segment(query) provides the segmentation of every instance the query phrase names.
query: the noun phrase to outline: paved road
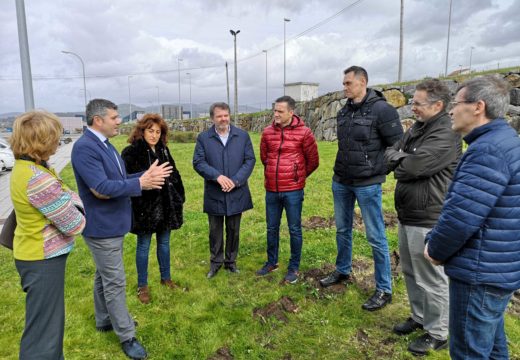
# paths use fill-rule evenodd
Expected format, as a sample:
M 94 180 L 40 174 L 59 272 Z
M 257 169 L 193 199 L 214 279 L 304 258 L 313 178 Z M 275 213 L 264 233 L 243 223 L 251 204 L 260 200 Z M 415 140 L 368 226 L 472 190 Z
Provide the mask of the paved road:
M 8 216 L 12 209 L 12 203 L 10 198 L 9 183 L 10 185 L 11 171 L 7 172 L 2 172 L 0 175 L 0 230 L 5 220 Z M 70 158 L 73 142 L 61 145 L 58 149 L 57 153 L 51 157 L 49 162 L 51 166 L 55 168 L 58 173 L 70 162 Z

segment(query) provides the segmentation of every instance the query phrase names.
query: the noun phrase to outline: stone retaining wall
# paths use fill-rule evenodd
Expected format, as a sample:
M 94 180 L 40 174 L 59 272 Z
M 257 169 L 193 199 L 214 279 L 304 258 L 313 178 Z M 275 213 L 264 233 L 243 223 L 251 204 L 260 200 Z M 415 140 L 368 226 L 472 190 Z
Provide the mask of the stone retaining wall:
M 313 131 L 317 140 L 335 141 L 337 137 L 336 130 L 336 113 L 344 106 L 346 101 L 343 91 L 339 91 L 326 94 L 310 101 L 298 103 L 295 112 L 301 116 L 305 122 Z M 413 124 L 413 115 L 408 100 L 412 98 L 415 90 L 415 85 L 407 85 L 399 88 L 376 88 L 382 92 L 389 103 L 396 107 L 404 127 L 407 128 Z M 511 73 L 504 76 L 512 87 L 509 111 L 506 117 L 514 128 L 520 132 L 520 73 Z M 266 126 L 272 122 L 272 111 L 258 114 L 240 114 L 240 127 L 250 132 L 261 132 Z M 200 132 L 210 127 L 212 123 L 209 119 L 196 119 L 192 120 L 175 121 L 171 122 L 171 129 L 178 131 L 191 131 Z M 443 80 L 453 95 L 460 84 L 454 80 Z

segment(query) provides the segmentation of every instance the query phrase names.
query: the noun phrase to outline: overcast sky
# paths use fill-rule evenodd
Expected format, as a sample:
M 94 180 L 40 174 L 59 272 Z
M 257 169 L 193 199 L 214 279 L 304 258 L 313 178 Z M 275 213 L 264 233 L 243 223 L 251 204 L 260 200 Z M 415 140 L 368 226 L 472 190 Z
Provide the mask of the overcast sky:
M 398 65 L 400 0 L 183 0 L 25 0 L 35 103 L 35 107 L 55 111 L 78 111 L 84 108 L 82 69 L 78 59 L 61 51 L 75 52 L 83 58 L 85 65 L 88 98 L 103 97 L 118 103 L 129 103 L 128 78 L 129 74 L 132 103 L 142 106 L 156 105 L 158 89 L 160 102 L 176 104 L 178 100 L 178 59 L 180 57 L 181 103 L 189 103 L 189 79 L 187 73 L 191 74 L 192 102 L 197 103 L 227 100 L 225 62 L 229 63 L 230 92 L 233 100 L 233 38 L 229 30 L 240 30 L 237 39 L 239 104 L 263 107 L 265 102 L 265 54 L 261 51 L 267 48 L 268 78 L 268 102 L 283 94 L 283 58 L 284 18 L 291 19 L 286 24 L 287 82 L 318 82 L 320 95 L 341 89 L 342 70 L 351 65 L 360 65 L 368 70 L 371 84 L 389 83 L 397 79 Z M 481 69 L 520 65 L 520 0 L 453 0 L 449 63 L 448 72 L 468 66 L 472 46 L 472 68 Z M 404 60 L 403 81 L 444 74 L 448 22 L 449 0 L 405 0 L 404 21 Z M 24 109 L 16 15 L 15 0 L 0 0 L 0 114 Z M 346 8 L 343 12 L 313 30 L 300 34 Z

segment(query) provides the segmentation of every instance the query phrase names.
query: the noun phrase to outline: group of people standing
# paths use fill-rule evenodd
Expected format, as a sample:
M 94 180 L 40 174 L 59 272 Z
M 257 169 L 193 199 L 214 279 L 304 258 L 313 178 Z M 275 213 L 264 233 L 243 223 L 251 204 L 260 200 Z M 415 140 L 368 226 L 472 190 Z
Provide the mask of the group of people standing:
M 504 311 L 514 291 L 520 288 L 520 137 L 503 119 L 509 103 L 508 87 L 503 81 L 491 76 L 471 79 L 460 85 L 453 100 L 443 82 L 429 79 L 418 84 L 411 105 L 418 121 L 404 133 L 397 113 L 380 92 L 367 87 L 368 74 L 362 67 L 352 65 L 343 72 L 343 84 L 347 102 L 337 115 L 338 148 L 332 182 L 337 246 L 336 269 L 319 282 L 324 287 L 347 282 L 352 275 L 352 229 L 355 203 L 359 205 L 374 260 L 375 291 L 361 308 L 374 312 L 392 302 L 392 276 L 382 208 L 382 184 L 393 170 L 397 183 L 395 192 L 400 256 L 411 310 L 410 318 L 392 328 L 395 333 L 404 336 L 422 328 L 425 333 L 410 343 L 408 350 L 417 356 L 449 346 L 452 359 L 508 359 L 508 352 L 504 326 Z M 152 301 L 147 277 L 150 242 L 155 233 L 161 285 L 174 289 L 170 271 L 170 234 L 183 224 L 184 185 L 167 145 L 168 127 L 159 114 L 146 114 L 136 125 L 121 156 L 108 140 L 117 134 L 121 121 L 115 103 L 97 98 L 86 105 L 87 129 L 72 150 L 72 164 L 80 196 L 69 190 L 46 163 L 57 149 L 62 129 L 58 118 L 44 111 L 29 112 L 16 119 L 11 143 L 16 160 L 10 188 L 18 222 L 14 243 L 14 257 L 26 297 L 26 322 L 20 348 L 20 359 L 63 359 L 65 261 L 77 235 L 81 233 L 95 261 L 94 298 L 96 329 L 102 332 L 115 331 L 128 358 L 145 359 L 148 354 L 135 335 L 136 324 L 126 308 L 126 278 L 123 265 L 123 240 L 128 231 L 136 234 L 137 295 L 142 304 Z M 229 105 L 215 102 L 209 109 L 213 126 L 198 135 L 193 157 L 193 169 L 204 178 L 203 211 L 208 214 L 210 263 L 207 279 L 215 277 L 222 266 L 231 273 L 239 273 L 238 260 L 241 214 L 253 207 L 248 181 L 257 160 L 248 133 L 231 124 Z M 291 284 L 298 282 L 303 239 L 301 217 L 306 179 L 320 166 L 315 136 L 295 112 L 295 100 L 285 95 L 275 100 L 273 122 L 261 133 L 260 156 L 264 167 L 267 240 L 267 260 L 255 274 L 262 277 L 278 269 L 280 219 L 285 209 L 290 237 L 290 256 L 284 281 Z M 462 156 L 460 133 L 469 146 Z

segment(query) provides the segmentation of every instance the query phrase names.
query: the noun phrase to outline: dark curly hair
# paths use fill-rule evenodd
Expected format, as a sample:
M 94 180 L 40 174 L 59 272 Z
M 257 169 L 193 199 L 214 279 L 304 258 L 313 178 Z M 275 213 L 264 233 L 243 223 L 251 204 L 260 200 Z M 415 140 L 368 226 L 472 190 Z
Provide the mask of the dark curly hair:
M 148 113 L 143 116 L 140 120 L 138 120 L 129 137 L 127 142 L 133 144 L 135 141 L 144 139 L 144 130 L 151 128 L 155 123 L 159 126 L 161 130 L 161 135 L 160 140 L 163 145 L 166 145 L 167 143 L 168 126 L 164 120 L 159 114 L 155 113 Z

